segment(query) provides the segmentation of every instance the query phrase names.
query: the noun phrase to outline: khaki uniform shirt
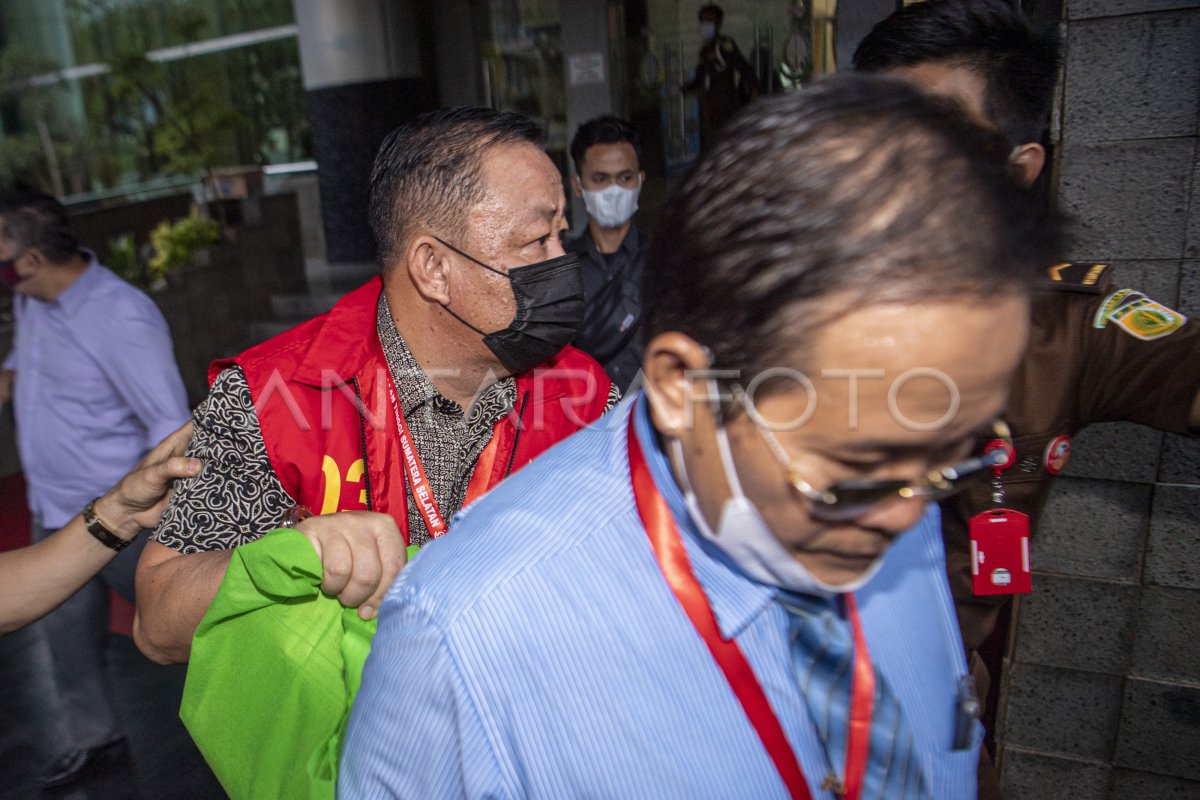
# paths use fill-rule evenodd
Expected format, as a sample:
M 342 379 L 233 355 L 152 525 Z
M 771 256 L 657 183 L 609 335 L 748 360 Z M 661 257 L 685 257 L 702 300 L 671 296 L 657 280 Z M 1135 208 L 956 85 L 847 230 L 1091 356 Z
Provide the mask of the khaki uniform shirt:
M 1128 420 L 1171 432 L 1188 432 L 1190 410 L 1200 389 L 1200 325 L 1136 292 L 1115 287 L 1105 265 L 1067 264 L 1049 269 L 1050 283 L 1034 299 L 1030 345 L 1015 377 L 1005 419 L 1012 431 L 1016 453 L 1014 464 L 1001 474 L 1006 496 L 1003 506 L 1029 515 L 1033 534 L 1050 486 L 1047 458 L 1050 445 L 1061 435 L 1072 436 L 1091 423 Z M 1009 595 L 974 596 L 967 520 L 976 514 L 993 507 L 991 482 L 984 480 L 942 503 L 943 527 L 950 582 L 967 651 L 977 650 L 990 634 Z

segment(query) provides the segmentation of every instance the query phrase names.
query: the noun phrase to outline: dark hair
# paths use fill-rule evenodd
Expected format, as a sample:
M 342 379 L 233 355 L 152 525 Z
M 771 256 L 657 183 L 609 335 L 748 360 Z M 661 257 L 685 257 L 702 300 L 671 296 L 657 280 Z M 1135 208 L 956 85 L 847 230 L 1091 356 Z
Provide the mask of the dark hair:
M 972 69 L 985 83 L 985 112 L 996 127 L 1008 137 L 1012 145 L 1040 141 L 1048 123 L 1059 62 L 1059 36 L 1052 27 L 1036 31 L 1020 10 L 1007 0 L 928 0 L 902 8 L 876 25 L 859 44 L 853 57 L 854 68 L 861 71 L 878 71 L 940 62 Z
M 468 211 L 486 197 L 487 188 L 480 180 L 482 157 L 489 148 L 500 144 L 525 142 L 541 147 L 545 134 L 536 123 L 519 114 L 483 108 L 460 107 L 426 113 L 398 127 L 387 136 L 376 157 L 370 180 L 368 214 L 377 249 L 379 264 L 384 272 L 397 258 L 416 227 L 427 226 L 444 238 L 462 240 Z
M 677 330 L 712 350 L 714 367 L 758 372 L 772 366 L 801 367 L 804 346 L 825 325 L 854 306 L 954 297 L 984 299 L 992 295 L 1028 291 L 1034 276 L 1058 253 L 1058 224 L 1031 207 L 1006 168 L 1007 145 L 999 134 L 971 123 L 956 106 L 893 77 L 843 74 L 819 82 L 800 92 L 768 98 L 739 114 L 665 207 L 645 268 L 643 288 L 645 338 Z
M 707 13 L 712 13 L 715 17 L 715 24 L 719 27 L 723 22 L 724 12 L 720 6 L 714 3 L 710 3 L 701 7 L 698 12 L 698 19 L 700 19 Z
M 24 193 L 3 198 L 0 202 L 0 216 L 3 220 L 0 235 L 24 248 L 34 248 L 40 251 L 51 263 L 64 263 L 79 253 L 79 242 L 71 227 L 70 220 L 64 207 L 55 197 L 40 193 Z
M 570 154 L 578 174 L 582 172 L 581 164 L 588 148 L 598 144 L 609 144 L 623 142 L 631 143 L 640 164 L 642 155 L 642 142 L 640 134 L 629 122 L 611 115 L 606 115 L 591 120 L 580 125 L 570 145 Z

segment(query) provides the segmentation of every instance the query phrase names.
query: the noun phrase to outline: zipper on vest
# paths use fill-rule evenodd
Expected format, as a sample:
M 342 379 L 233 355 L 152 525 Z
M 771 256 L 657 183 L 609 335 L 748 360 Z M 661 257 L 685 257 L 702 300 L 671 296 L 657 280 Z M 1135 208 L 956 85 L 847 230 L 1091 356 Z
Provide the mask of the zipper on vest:
M 366 421 L 362 396 L 357 376 L 353 376 L 349 381 L 353 386 L 357 400 L 357 410 L 360 420 L 360 444 L 364 469 L 363 474 L 367 503 L 367 511 L 373 511 L 373 495 L 371 489 L 367 445 Z
M 523 419 L 529 396 L 529 390 L 526 390 L 522 398 L 518 413 L 518 417 L 512 450 L 505 470 L 504 477 L 507 478 L 511 473 L 515 459 L 522 429 L 523 429 Z

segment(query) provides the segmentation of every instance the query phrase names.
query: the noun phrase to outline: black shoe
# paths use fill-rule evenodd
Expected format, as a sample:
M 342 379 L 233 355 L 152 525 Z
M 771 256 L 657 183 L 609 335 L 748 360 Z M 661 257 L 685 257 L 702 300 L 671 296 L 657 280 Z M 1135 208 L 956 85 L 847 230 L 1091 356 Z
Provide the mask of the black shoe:
M 79 780 L 92 768 L 103 760 L 108 753 L 125 743 L 125 738 L 121 737 L 90 749 L 81 749 L 75 748 L 68 751 L 59 758 L 44 771 L 39 778 L 40 785 L 44 788 L 63 786 Z

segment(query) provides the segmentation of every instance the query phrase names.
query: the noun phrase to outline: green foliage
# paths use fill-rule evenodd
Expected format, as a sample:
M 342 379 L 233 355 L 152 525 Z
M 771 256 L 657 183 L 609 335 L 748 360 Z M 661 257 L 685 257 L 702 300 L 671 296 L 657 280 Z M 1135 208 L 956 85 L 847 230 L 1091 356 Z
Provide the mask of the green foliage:
M 219 223 L 203 214 L 196 208 L 188 216 L 173 223 L 165 220 L 155 227 L 150 234 L 150 242 L 154 252 L 149 261 L 147 272 L 152 281 L 162 278 L 169 272 L 188 264 L 196 250 L 218 241 L 221 235 Z
M 46 169 L 43 148 L 37 136 L 33 134 L 6 134 L 0 141 L 0 185 L 9 186 L 23 184 L 47 191 L 51 190 L 49 176 Z
M 16 181 L 58 195 L 83 194 L 146 182 L 159 186 L 197 178 L 217 167 L 303 159 L 311 153 L 297 37 L 288 37 L 224 51 L 151 62 L 144 54 L 186 44 L 295 22 L 292 0 L 55 0 L 21 0 L 19 7 L 61 6 L 73 65 L 104 64 L 110 71 L 63 80 L 55 53 L 28 47 L 41 23 L 34 16 L 5 14 L 0 61 L 0 101 L 5 115 L 0 140 L 0 180 Z
M 10 163 L 7 168 L 28 181 L 33 174 L 35 184 L 58 196 L 65 193 L 57 143 L 50 130 L 55 114 L 57 102 L 62 99 L 61 88 L 56 84 L 48 84 L 38 80 L 39 76 L 58 69 L 57 63 L 25 45 L 18 43 L 0 49 L 0 100 L 13 102 L 22 117 L 31 122 L 33 130 L 15 138 L 23 138 L 7 156 L 24 155 L 22 159 Z M 32 156 L 34 142 L 39 150 L 37 156 Z
M 162 157 L 167 170 L 183 175 L 237 162 L 232 140 L 242 125 L 241 117 L 221 91 L 223 84 L 219 60 L 197 58 L 169 67 L 151 61 L 141 54 L 125 52 L 116 54 L 112 61 L 113 93 L 115 99 L 140 121 L 140 125 L 149 135 L 155 154 Z M 203 19 L 190 18 L 178 22 L 190 31 L 205 23 Z
M 106 262 L 106 266 L 123 279 L 135 285 L 144 283 L 145 269 L 139 256 L 133 234 L 125 233 L 116 237 L 110 238 L 108 242 L 109 253 Z

